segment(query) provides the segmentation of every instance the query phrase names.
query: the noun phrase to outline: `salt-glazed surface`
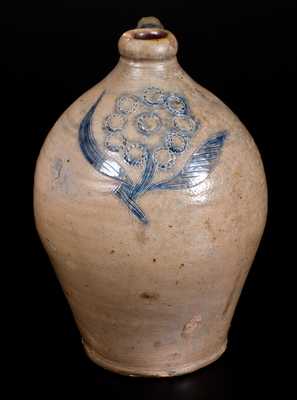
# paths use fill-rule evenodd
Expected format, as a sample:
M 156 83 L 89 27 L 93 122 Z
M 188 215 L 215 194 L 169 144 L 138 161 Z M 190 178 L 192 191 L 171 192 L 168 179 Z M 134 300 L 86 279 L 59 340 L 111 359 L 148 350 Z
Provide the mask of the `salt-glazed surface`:
M 217 98 L 192 80 L 181 68 L 176 59 L 177 43 L 175 37 L 154 18 L 143 18 L 136 29 L 124 33 L 119 40 L 120 60 L 109 75 L 72 104 L 58 120 L 48 135 L 37 162 L 34 192 L 34 205 L 37 229 L 70 305 L 88 355 L 95 363 L 119 373 L 135 376 L 172 376 L 187 373 L 207 365 L 219 357 L 226 348 L 228 330 L 240 294 L 260 241 L 266 220 L 267 200 L 266 182 L 260 155 L 249 133 L 235 115 Z

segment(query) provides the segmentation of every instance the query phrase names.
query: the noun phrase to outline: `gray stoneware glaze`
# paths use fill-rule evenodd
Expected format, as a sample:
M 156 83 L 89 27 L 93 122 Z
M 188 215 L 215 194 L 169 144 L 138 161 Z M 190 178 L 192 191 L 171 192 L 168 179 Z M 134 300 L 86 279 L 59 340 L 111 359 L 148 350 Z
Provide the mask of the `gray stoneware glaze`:
M 48 135 L 39 156 L 36 169 L 34 193 L 34 205 L 37 229 L 71 307 L 88 356 L 99 365 L 119 373 L 135 376 L 154 376 L 163 377 L 184 374 L 200 368 L 216 360 L 226 349 L 228 331 L 233 314 L 264 229 L 267 205 L 266 181 L 260 156 L 251 136 L 235 115 L 217 98 L 192 80 L 181 68 L 176 59 L 177 43 L 173 34 L 163 28 L 159 21 L 151 17 L 140 20 L 138 28 L 124 33 L 119 40 L 120 60 L 108 76 L 73 103 L 58 120 Z

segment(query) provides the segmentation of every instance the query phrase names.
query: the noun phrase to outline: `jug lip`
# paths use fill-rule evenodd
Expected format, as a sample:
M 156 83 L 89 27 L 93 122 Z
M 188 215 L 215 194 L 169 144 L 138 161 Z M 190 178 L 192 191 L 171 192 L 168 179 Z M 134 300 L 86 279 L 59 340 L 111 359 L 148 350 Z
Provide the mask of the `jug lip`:
M 161 61 L 170 59 L 176 56 L 178 48 L 178 44 L 174 35 L 169 31 L 163 28 L 162 23 L 156 24 L 139 23 L 136 29 L 129 30 L 122 34 L 119 40 L 118 45 L 120 55 L 123 57 L 135 60 L 157 60 Z

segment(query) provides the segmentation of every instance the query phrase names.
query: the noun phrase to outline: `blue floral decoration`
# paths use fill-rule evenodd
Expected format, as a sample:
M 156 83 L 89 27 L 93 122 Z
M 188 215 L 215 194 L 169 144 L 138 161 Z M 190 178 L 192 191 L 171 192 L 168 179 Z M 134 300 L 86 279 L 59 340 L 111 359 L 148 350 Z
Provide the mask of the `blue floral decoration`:
M 224 143 L 228 135 L 228 131 L 221 131 L 208 138 L 200 147 L 194 150 L 188 160 L 179 172 L 158 182 L 153 182 L 157 171 L 168 172 L 176 163 L 177 158 L 187 150 L 191 149 L 191 141 L 201 125 L 198 119 L 192 115 L 189 103 L 185 97 L 177 93 L 168 93 L 157 87 L 146 87 L 140 95 L 126 93 L 118 97 L 115 102 L 114 110 L 104 118 L 102 128 L 105 136 L 103 150 L 99 147 L 94 135 L 92 125 L 93 115 L 105 92 L 103 92 L 81 121 L 79 132 L 79 142 L 81 150 L 88 162 L 100 173 L 119 182 L 113 192 L 142 223 L 148 223 L 147 217 L 136 202 L 137 198 L 147 192 L 157 190 L 182 190 L 194 187 L 201 183 L 210 173 L 216 165 Z M 107 153 L 117 154 L 123 159 L 124 163 L 134 168 L 142 168 L 141 178 L 137 182 L 133 182 L 123 167 Z M 129 137 L 133 128 L 133 140 Z

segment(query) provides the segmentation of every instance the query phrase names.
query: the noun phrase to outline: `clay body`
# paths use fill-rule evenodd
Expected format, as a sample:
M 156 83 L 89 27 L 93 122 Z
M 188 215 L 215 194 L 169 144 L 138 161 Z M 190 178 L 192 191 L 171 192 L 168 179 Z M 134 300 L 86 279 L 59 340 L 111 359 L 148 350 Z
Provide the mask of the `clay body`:
M 172 376 L 187 373 L 202 367 L 217 359 L 225 351 L 228 331 L 237 302 L 260 241 L 266 220 L 267 198 L 265 175 L 259 153 L 251 136 L 236 116 L 217 98 L 192 80 L 182 69 L 176 59 L 177 45 L 175 37 L 162 27 L 148 26 L 126 32 L 119 40 L 120 61 L 108 76 L 73 103 L 58 120 L 48 135 L 37 162 L 34 192 L 34 206 L 37 229 L 70 305 L 88 355 L 97 364 L 123 374 L 149 376 Z

